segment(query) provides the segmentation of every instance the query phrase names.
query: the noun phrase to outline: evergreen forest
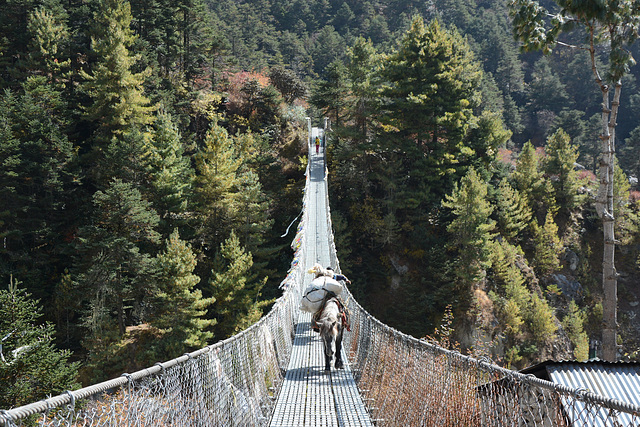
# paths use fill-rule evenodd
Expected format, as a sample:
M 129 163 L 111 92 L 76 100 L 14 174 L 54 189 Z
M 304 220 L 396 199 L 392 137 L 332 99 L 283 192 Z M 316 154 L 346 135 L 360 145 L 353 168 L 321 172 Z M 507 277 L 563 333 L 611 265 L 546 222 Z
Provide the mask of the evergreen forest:
M 599 183 L 602 94 L 594 79 L 588 50 L 569 47 L 582 44 L 588 34 L 575 29 L 551 50 L 541 41 L 514 37 L 515 6 L 524 1 L 486 0 L 6 0 L 0 3 L 0 346 L 0 407 L 9 408 L 150 366 L 231 336 L 257 321 L 281 293 L 278 287 L 292 261 L 290 225 L 300 214 L 307 158 L 307 116 L 319 127 L 329 118 L 327 150 L 331 204 L 338 256 L 356 299 L 378 319 L 402 331 L 516 369 L 549 359 L 584 359 L 600 356 L 603 315 L 603 226 L 594 204 Z M 613 197 L 618 281 L 618 359 L 640 359 L 640 187 L 640 95 L 637 66 L 621 70 Z M 599 40 L 594 61 L 605 66 L 612 59 L 606 45 Z M 633 33 L 624 40 L 624 54 L 640 57 Z M 539 2 L 551 12 L 560 9 L 552 0 Z

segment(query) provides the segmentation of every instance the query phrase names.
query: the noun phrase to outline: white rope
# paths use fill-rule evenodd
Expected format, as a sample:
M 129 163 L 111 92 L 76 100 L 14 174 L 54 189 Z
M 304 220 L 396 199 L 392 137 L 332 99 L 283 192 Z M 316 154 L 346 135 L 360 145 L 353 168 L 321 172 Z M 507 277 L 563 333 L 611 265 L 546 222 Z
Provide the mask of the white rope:
M 290 224 L 287 228 L 285 233 L 279 237 L 283 238 L 288 234 L 291 227 L 295 222 L 302 214 L 304 210 L 304 208 L 298 215 Z

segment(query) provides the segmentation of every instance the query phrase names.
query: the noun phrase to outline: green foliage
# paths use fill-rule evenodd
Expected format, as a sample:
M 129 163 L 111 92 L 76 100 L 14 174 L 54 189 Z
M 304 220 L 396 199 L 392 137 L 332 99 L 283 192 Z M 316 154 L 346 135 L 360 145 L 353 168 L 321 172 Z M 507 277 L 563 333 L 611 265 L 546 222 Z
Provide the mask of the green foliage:
M 615 230 L 617 238 L 624 244 L 629 244 L 638 233 L 639 220 L 637 210 L 630 201 L 630 185 L 629 180 L 616 160 L 614 168 L 614 178 L 613 201 L 615 224 Z
M 202 226 L 197 231 L 198 235 L 211 248 L 218 247 L 226 236 L 233 230 L 237 231 L 242 244 L 254 251 L 262 242 L 263 234 L 271 225 L 272 221 L 269 217 L 269 204 L 265 197 L 258 175 L 243 164 L 254 147 L 255 141 L 248 135 L 231 138 L 225 129 L 215 122 L 207 135 L 205 145 L 196 158 L 196 198 Z
M 288 214 L 299 209 L 298 187 L 305 177 L 298 171 L 300 123 L 284 121 L 281 95 L 258 71 L 259 87 L 248 85 L 244 94 L 251 99 L 243 123 L 253 129 L 255 134 L 224 135 L 228 157 L 221 148 L 202 162 L 197 158 L 211 149 L 203 137 L 212 120 L 231 128 L 221 93 L 237 66 L 231 54 L 254 51 L 251 41 L 227 38 L 233 33 L 198 0 L 171 2 L 164 0 L 137 1 L 105 0 L 78 2 L 11 0 L 0 4 L 0 194 L 0 279 L 19 275 L 29 292 L 41 299 L 47 320 L 58 321 L 59 343 L 76 351 L 75 358 L 87 361 L 81 373 L 83 383 L 94 381 L 203 345 L 211 338 L 205 305 L 211 300 L 198 294 L 206 288 L 217 249 L 234 228 L 240 241 L 258 259 L 252 268 L 264 277 L 269 270 L 278 282 L 291 263 L 286 250 L 277 256 L 271 255 L 284 245 L 274 224 L 292 220 Z M 280 87 L 291 103 L 301 97 L 301 77 Z M 163 253 L 158 243 L 178 227 L 185 240 L 174 238 Z M 264 58 L 279 49 L 280 40 L 274 37 L 262 53 Z M 268 33 L 272 27 L 257 24 L 254 31 Z M 250 9 L 241 4 L 237 17 L 243 18 Z M 171 287 L 183 286 L 189 290 L 172 294 Z M 300 59 L 312 64 L 306 50 Z M 307 115 L 298 105 L 295 117 Z M 173 272 L 160 273 L 158 263 Z M 222 167 L 214 172 L 202 166 Z M 154 116 L 155 105 L 163 106 Z M 276 286 L 268 292 L 279 294 Z M 203 188 L 213 182 L 211 191 Z
M 144 161 L 149 175 L 150 191 L 150 199 L 161 218 L 161 228 L 165 236 L 175 226 L 185 223 L 183 218 L 188 208 L 188 203 L 192 196 L 194 174 L 188 157 L 184 155 L 184 148 L 181 141 L 179 132 L 170 115 L 160 111 L 154 124 L 155 131 L 146 148 Z
M 377 108 L 379 87 L 378 77 L 380 57 L 370 40 L 360 37 L 355 40 L 353 46 L 347 51 L 347 72 L 350 97 L 349 96 L 348 118 L 351 129 L 350 137 L 356 144 L 365 144 L 371 137 L 374 131 L 375 112 Z
M 248 79 L 242 86 L 240 91 L 244 98 L 242 109 L 243 116 L 247 118 L 249 127 L 253 132 L 261 132 L 265 134 L 272 133 L 279 129 L 280 105 L 281 101 L 280 94 L 274 86 L 269 85 L 263 86 L 255 79 Z
M 507 368 L 512 369 L 514 365 L 517 366 L 519 362 L 524 358 L 519 354 L 520 348 L 516 346 L 507 349 L 505 353 L 505 364 Z
M 562 320 L 562 324 L 574 347 L 574 355 L 577 361 L 584 361 L 588 359 L 589 355 L 589 339 L 584 330 L 584 323 L 586 319 L 586 315 L 583 310 L 580 309 L 574 300 L 570 300 L 567 313 Z
M 559 34 L 572 31 L 577 27 L 583 27 L 589 34 L 589 30 L 598 31 L 597 36 L 608 38 L 609 48 L 609 55 L 608 77 L 609 81 L 617 81 L 624 75 L 635 62 L 630 51 L 625 47 L 634 43 L 638 36 L 634 29 L 637 25 L 638 15 L 636 10 L 618 2 L 599 2 L 577 3 L 558 0 L 553 2 L 562 8 L 559 14 L 552 15 L 543 6 L 532 0 L 512 0 L 510 5 L 515 35 L 522 41 L 524 50 L 542 50 L 547 54 L 559 43 Z
M 313 59 L 313 71 L 320 75 L 325 75 L 327 69 L 330 64 L 336 61 L 342 61 L 346 50 L 346 46 L 343 37 L 336 31 L 334 27 L 330 25 L 326 25 L 318 31 L 317 35 L 309 52 Z
M 459 276 L 467 285 L 472 285 L 482 277 L 483 269 L 491 265 L 487 249 L 487 244 L 493 236 L 493 232 L 496 222 L 490 219 L 493 208 L 487 200 L 487 185 L 478 175 L 473 168 L 468 173 L 460 182 L 460 187 L 455 185 L 452 195 L 447 195 L 442 202 L 443 206 L 451 210 L 455 218 L 448 226 L 447 230 L 452 236 L 451 247 L 457 250 L 459 258 Z
M 529 226 L 532 216 L 532 212 L 527 203 L 527 200 L 504 179 L 503 179 L 498 187 L 496 196 L 499 233 L 511 242 L 517 241 L 523 231 Z
M 89 299 L 90 307 L 85 317 L 85 325 L 88 329 L 89 333 L 86 345 L 90 347 L 95 344 L 94 340 L 100 341 L 108 331 L 120 336 L 125 334 L 126 315 L 125 310 L 132 303 L 134 307 L 139 304 L 144 293 L 144 284 L 152 268 L 152 259 L 146 251 L 147 245 L 158 243 L 159 236 L 155 229 L 159 221 L 158 215 L 142 197 L 139 191 L 130 184 L 114 179 L 106 190 L 96 192 L 93 197 L 94 207 L 93 223 L 80 231 L 82 262 L 77 268 L 77 278 L 78 286 L 85 291 L 85 298 Z
M 95 27 L 91 45 L 93 53 L 98 60 L 91 67 L 89 72 L 82 70 L 79 74 L 84 78 L 83 89 L 92 101 L 86 111 L 87 120 L 98 123 L 95 138 L 103 144 L 108 144 L 112 138 L 121 136 L 132 129 L 137 129 L 152 122 L 151 107 L 143 92 L 143 83 L 149 72 L 135 72 L 134 67 L 140 56 L 131 54 L 131 48 L 136 38 L 131 29 L 132 16 L 130 4 L 121 0 L 100 0 L 98 4 L 99 8 L 94 15 Z
M 533 68 L 531 81 L 528 87 L 532 103 L 531 108 L 535 111 L 547 110 L 556 114 L 568 104 L 568 95 L 566 91 L 565 86 L 558 76 L 554 72 L 547 57 L 541 57 L 535 64 Z
M 520 192 L 526 199 L 528 205 L 533 210 L 535 218 L 540 222 L 544 221 L 547 213 L 551 213 L 555 214 L 557 210 L 557 204 L 554 197 L 550 182 L 545 178 L 541 169 L 540 160 L 533 145 L 530 141 L 525 143 L 517 159 L 516 168 L 511 177 L 514 184 L 514 188 Z
M 277 88 L 284 98 L 287 103 L 292 103 L 297 99 L 302 99 L 306 98 L 308 90 L 306 86 L 293 71 L 280 67 L 275 67 L 270 70 L 269 77 L 272 85 Z
M 533 225 L 534 243 L 534 262 L 537 272 L 544 276 L 550 274 L 558 269 L 560 265 L 559 255 L 561 252 L 562 247 L 558 233 L 558 228 L 552 216 L 549 212 L 546 217 L 544 225 L 540 226 L 534 223 Z
M 50 295 L 51 290 L 44 291 L 40 285 L 49 280 L 55 280 L 56 273 L 66 266 L 62 260 L 66 246 L 65 237 L 69 232 L 68 213 L 65 209 L 75 206 L 74 196 L 79 184 L 75 150 L 66 133 L 68 123 L 66 119 L 67 107 L 62 93 L 43 76 L 31 76 L 23 85 L 24 92 L 18 96 L 7 89 L 0 97 L 0 196 L 4 203 L 0 210 L 0 238 L 3 242 L 0 252 L 0 276 L 7 281 L 10 274 L 22 276 L 28 289 L 39 297 Z
M 30 294 L 19 288 L 19 282 L 11 278 L 8 289 L 0 290 L 0 334 L 2 338 L 0 349 L 0 407 L 8 409 L 34 402 L 55 395 L 78 388 L 76 378 L 79 362 L 69 362 L 70 351 L 55 349 L 54 326 L 50 323 L 40 324 L 41 310 L 38 300 L 33 300 Z
M 411 162 L 407 168 L 412 182 L 407 183 L 406 203 L 411 207 L 413 198 L 420 202 L 426 197 L 431 196 L 431 203 L 450 189 L 453 182 L 464 173 L 470 159 L 479 154 L 466 139 L 473 116 L 473 109 L 479 105 L 481 93 L 477 90 L 481 77 L 481 72 L 473 54 L 459 33 L 455 30 L 447 31 L 436 20 L 426 25 L 421 18 L 414 18 L 410 29 L 404 36 L 398 49 L 384 61 L 382 75 L 387 82 L 382 93 L 384 100 L 381 121 L 388 138 L 393 140 Z
M 533 340 L 539 344 L 544 344 L 553 339 L 557 330 L 556 320 L 552 309 L 545 299 L 540 298 L 535 292 L 531 297 L 530 306 L 528 311 L 525 316 L 526 321 L 530 328 Z
M 235 203 L 235 189 L 238 179 L 238 175 L 242 162 L 234 147 L 233 141 L 223 127 L 214 122 L 211 127 L 204 142 L 204 146 L 196 156 L 196 167 L 197 173 L 195 190 L 198 209 L 202 216 L 199 222 L 201 226 L 197 232 L 202 240 L 212 247 L 218 247 L 223 240 L 225 233 L 230 231 L 232 219 L 236 212 L 237 207 Z
M 215 261 L 213 274 L 209 283 L 212 295 L 216 302 L 212 305 L 213 315 L 217 321 L 214 331 L 216 339 L 224 339 L 244 329 L 257 321 L 262 313 L 262 309 L 268 302 L 257 300 L 267 279 L 258 279 L 252 274 L 253 256 L 242 248 L 238 238 L 233 231 L 229 237 L 220 246 L 220 251 Z
M 167 360 L 177 357 L 187 351 L 199 349 L 207 345 L 214 334 L 210 331 L 211 326 L 215 325 L 215 321 L 205 318 L 208 308 L 215 302 L 214 298 L 203 298 L 201 290 L 194 288 L 200 281 L 199 277 L 192 273 L 196 265 L 196 258 L 190 246 L 180 238 L 179 234 L 176 229 L 166 241 L 165 250 L 158 255 L 155 260 L 154 285 L 151 289 L 150 301 L 152 308 L 149 321 L 150 326 L 158 329 L 159 339 L 153 343 L 150 350 L 158 360 Z
M 69 42 L 70 34 L 66 23 L 63 16 L 57 14 L 52 10 L 41 7 L 31 12 L 28 19 L 27 28 L 32 37 L 30 45 L 30 68 L 37 70 L 47 77 L 50 83 L 58 81 L 69 67 L 71 62 L 68 58 L 65 61 L 63 50 Z
M 578 151 L 577 146 L 572 145 L 568 134 L 560 129 L 548 138 L 546 147 L 546 155 L 544 159 L 544 170 L 546 174 L 552 178 L 551 182 L 554 189 L 554 197 L 560 209 L 557 213 L 561 215 L 567 220 L 571 214 L 583 204 L 585 197 L 579 193 L 579 188 L 582 183 L 575 168 L 575 164 L 578 158 Z
M 335 126 L 339 128 L 343 123 L 346 105 L 346 100 L 344 96 L 347 88 L 346 73 L 347 71 L 343 61 L 334 61 L 327 66 L 325 71 L 326 79 L 320 82 L 313 92 L 311 100 L 313 104 L 320 108 L 324 115 L 329 118 Z
M 522 256 L 518 249 L 504 241 L 490 243 L 490 251 L 492 263 L 492 278 L 498 286 L 497 293 L 492 294 L 492 300 L 497 303 L 499 317 L 505 331 L 512 342 L 521 337 L 528 325 L 525 325 L 524 318 L 529 306 L 530 296 L 525 286 L 525 279 L 517 264 L 518 258 Z
M 553 129 L 553 133 L 560 129 L 566 132 L 577 149 L 578 158 L 577 161 L 582 165 L 596 173 L 596 162 L 600 149 L 597 136 L 598 130 L 594 128 L 594 124 L 590 119 L 585 119 L 585 115 L 584 111 L 574 110 L 564 110 L 554 119 Z
M 152 325 L 153 308 L 176 297 L 161 288 L 173 280 L 157 272 L 160 257 L 180 253 L 166 265 L 186 265 L 176 277 L 195 301 L 198 289 L 208 295 L 212 272 L 218 250 L 234 229 L 240 245 L 254 257 L 249 275 L 272 278 L 263 289 L 265 295 L 279 296 L 278 282 L 291 263 L 282 228 L 298 214 L 307 115 L 317 124 L 323 115 L 332 121 L 328 149 L 332 206 L 343 267 L 358 286 L 358 301 L 375 308 L 379 300 L 391 301 L 382 319 L 416 335 L 436 325 L 447 303 L 457 315 L 473 296 L 458 291 L 455 272 L 477 277 L 485 269 L 499 320 L 505 322 L 512 364 L 532 360 L 544 345 L 532 342 L 527 317 L 530 296 L 527 258 L 535 261 L 536 245 L 528 217 L 542 224 L 551 212 L 561 233 L 580 255 L 581 284 L 595 282 L 586 245 L 593 244 L 591 210 L 571 189 L 570 153 L 559 134 L 547 144 L 545 160 L 525 143 L 514 173 L 493 163 L 499 147 L 518 150 L 528 138 L 540 147 L 548 135 L 562 127 L 579 150 L 579 162 L 594 171 L 598 163 L 601 91 L 585 89 L 593 80 L 588 51 L 579 49 L 543 58 L 518 55 L 516 42 L 510 37 L 506 4 L 497 1 L 465 2 L 456 0 L 371 2 L 260 0 L 203 2 L 199 0 L 97 1 L 9 0 L 0 4 L 0 217 L 0 276 L 20 276 L 29 292 L 41 299 L 48 320 L 57 319 L 61 341 L 89 361 L 83 381 L 121 373 L 177 351 L 199 328 L 176 319 L 176 328 Z M 445 230 L 458 216 L 440 204 L 471 167 L 489 186 L 485 197 L 501 237 L 486 239 L 485 248 L 444 245 L 452 236 Z M 635 13 L 613 3 L 600 5 L 608 13 L 587 15 L 616 31 L 593 33 L 612 48 L 597 45 L 596 64 L 613 57 L 612 78 L 631 62 L 623 48 L 635 39 Z M 513 4 L 527 9 L 514 20 L 519 26 L 527 14 L 540 12 L 538 24 L 519 29 L 539 31 L 530 38 L 551 47 L 571 24 L 588 25 L 575 4 L 562 6 L 555 18 L 545 15 L 543 5 L 517 0 Z M 637 177 L 633 122 L 638 114 L 637 71 L 621 80 L 631 90 L 623 93 L 616 140 L 627 140 L 620 157 L 625 174 Z M 637 206 L 630 203 L 625 175 L 616 169 L 614 192 L 617 238 L 625 244 L 637 239 Z M 395 290 L 379 278 L 395 274 L 390 258 L 409 269 Z M 158 243 L 178 228 L 182 237 L 163 249 Z M 305 110 L 304 86 L 313 87 L 312 108 Z M 82 324 L 102 325 L 100 334 L 87 334 Z M 239 70 L 252 70 L 250 79 L 236 79 Z M 583 39 L 577 33 L 561 39 L 567 43 Z M 543 32 L 545 24 L 554 24 L 559 32 Z M 204 315 L 213 318 L 226 302 Z M 119 312 L 117 291 L 122 293 L 122 316 Z M 521 244 L 524 252 L 506 244 Z M 79 347 L 84 332 L 86 349 Z
M 640 125 L 632 130 L 628 138 L 625 139 L 625 143 L 619 150 L 618 158 L 620 163 L 629 174 L 637 178 L 640 177 Z

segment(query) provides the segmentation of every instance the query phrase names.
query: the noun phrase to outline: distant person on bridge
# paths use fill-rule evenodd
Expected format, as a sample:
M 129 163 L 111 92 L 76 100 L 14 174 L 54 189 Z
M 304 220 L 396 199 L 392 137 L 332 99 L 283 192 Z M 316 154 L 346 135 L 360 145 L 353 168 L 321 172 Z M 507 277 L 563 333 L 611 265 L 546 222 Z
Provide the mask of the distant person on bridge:
M 319 153 L 320 141 L 319 137 L 317 135 L 315 139 L 316 154 L 318 154 Z

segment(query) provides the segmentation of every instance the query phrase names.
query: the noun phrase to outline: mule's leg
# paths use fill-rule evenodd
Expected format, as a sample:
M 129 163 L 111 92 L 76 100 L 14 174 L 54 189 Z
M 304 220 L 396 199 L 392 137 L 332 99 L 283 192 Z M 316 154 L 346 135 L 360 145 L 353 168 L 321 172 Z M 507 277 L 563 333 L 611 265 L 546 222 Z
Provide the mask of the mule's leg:
M 323 336 L 323 341 L 325 361 L 325 371 L 330 371 L 331 369 L 331 360 L 333 355 L 332 350 L 332 336 L 329 334 L 327 334 Z
M 343 362 L 341 358 L 342 354 L 341 349 L 342 351 L 342 343 L 343 333 L 344 331 L 342 327 L 339 327 L 339 331 L 337 336 L 336 339 L 336 344 L 335 363 L 334 365 L 336 369 L 341 369 L 344 367 Z

